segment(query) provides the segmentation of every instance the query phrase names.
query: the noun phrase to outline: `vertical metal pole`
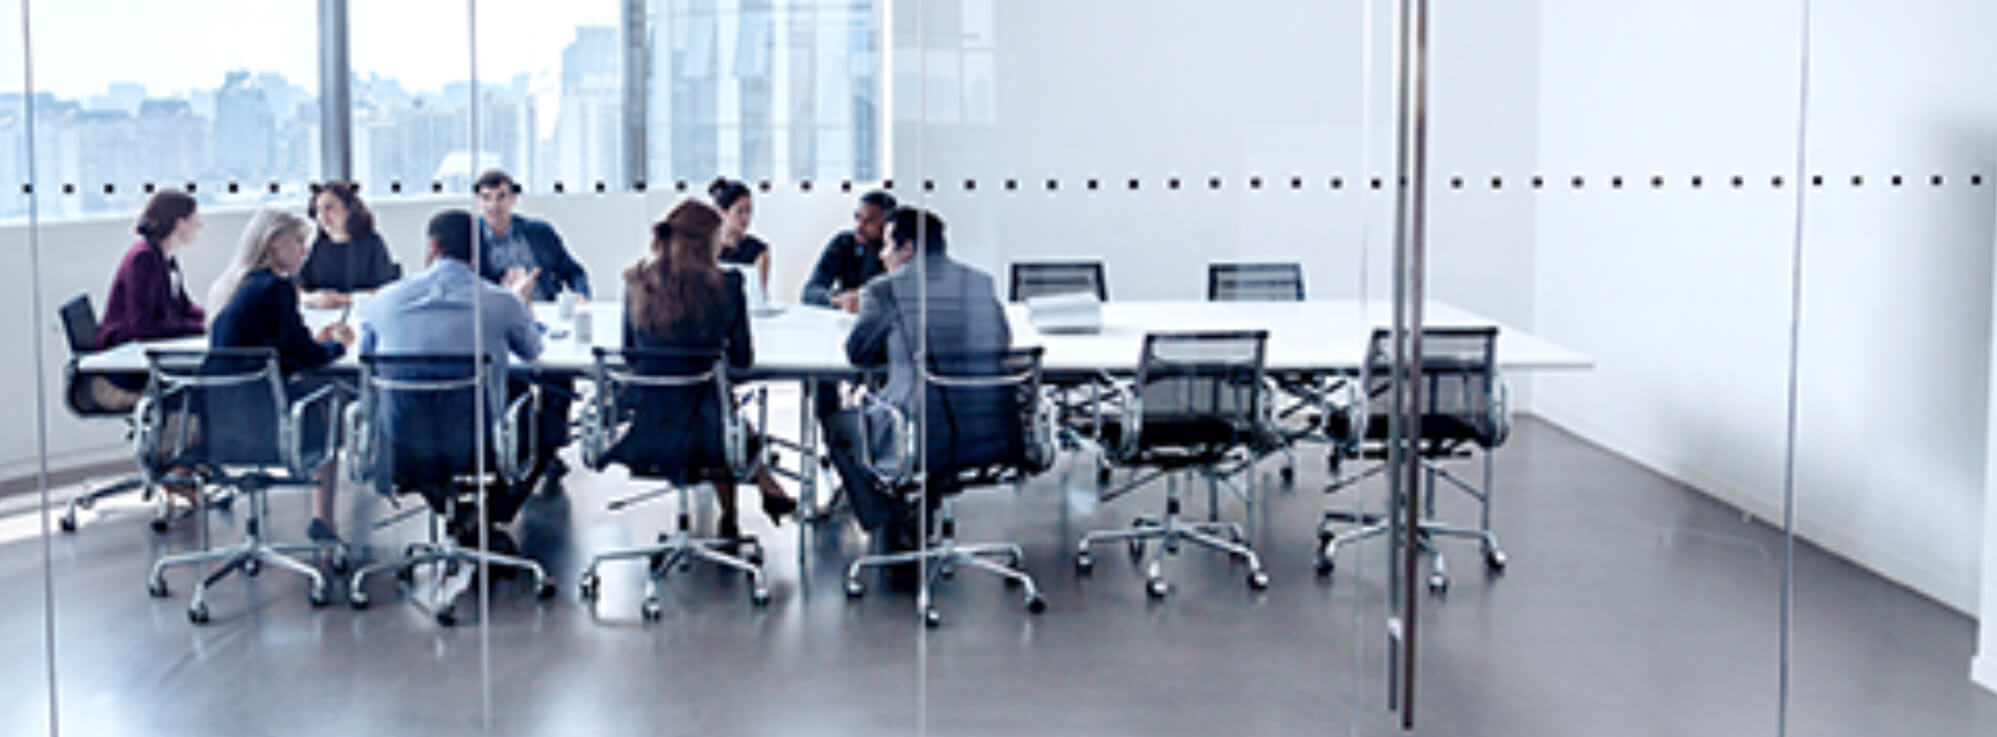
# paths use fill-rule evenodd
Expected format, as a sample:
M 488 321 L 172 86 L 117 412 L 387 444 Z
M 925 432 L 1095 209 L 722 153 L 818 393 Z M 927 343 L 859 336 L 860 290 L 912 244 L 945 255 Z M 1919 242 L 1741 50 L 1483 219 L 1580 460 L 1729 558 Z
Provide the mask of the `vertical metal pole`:
M 322 178 L 328 181 L 351 181 L 353 174 L 350 82 L 351 76 L 348 39 L 348 0 L 319 0 L 319 50 L 321 154 Z
M 47 378 L 42 358 L 44 350 L 42 329 L 31 329 L 35 370 L 37 434 L 37 481 L 40 497 L 40 535 L 43 573 L 43 630 L 48 702 L 48 734 L 60 735 L 60 705 L 56 657 L 55 589 L 53 583 L 52 542 L 49 522 L 50 496 L 47 433 Z M 24 130 L 26 147 L 25 158 L 30 186 L 28 200 L 28 232 L 31 286 L 30 299 L 33 326 L 41 326 L 44 319 L 42 285 L 40 281 L 39 215 L 38 200 L 41 194 L 32 187 L 36 182 L 36 119 L 30 8 L 31 0 L 21 0 L 20 20 L 22 37 Z
M 1806 170 L 1811 40 L 1811 0 L 1801 0 L 1801 15 L 1799 77 L 1799 93 L 1794 182 L 1795 212 L 1790 283 L 1790 310 L 1783 485 L 1783 568 L 1780 601 L 1777 736 L 1787 735 L 1791 678 L 1791 658 L 1794 599 L 1795 518 L 1796 504 L 1795 481 L 1795 453 L 1798 423 L 1799 363 L 1801 310 L 1803 294 L 1803 270 L 1806 188 L 1801 185 Z
M 620 28 L 623 66 L 622 83 L 622 134 L 623 187 L 635 190 L 638 184 L 647 180 L 647 157 L 648 91 L 650 75 L 649 56 L 649 37 L 645 7 L 647 0 L 623 0 Z
M 1399 635 L 1397 652 L 1390 655 L 1390 671 L 1398 698 L 1390 697 L 1390 707 L 1397 705 L 1403 730 L 1413 729 L 1415 685 L 1415 647 L 1417 631 L 1417 536 L 1421 507 L 1421 476 L 1418 472 L 1420 385 L 1422 311 L 1425 257 L 1426 74 L 1428 1 L 1400 0 L 1400 56 L 1398 66 L 1399 100 L 1394 299 L 1395 373 L 1389 466 L 1392 513 L 1399 521 L 1395 549 L 1400 555 L 1399 593 L 1401 601 L 1398 627 L 1390 627 L 1390 635 Z

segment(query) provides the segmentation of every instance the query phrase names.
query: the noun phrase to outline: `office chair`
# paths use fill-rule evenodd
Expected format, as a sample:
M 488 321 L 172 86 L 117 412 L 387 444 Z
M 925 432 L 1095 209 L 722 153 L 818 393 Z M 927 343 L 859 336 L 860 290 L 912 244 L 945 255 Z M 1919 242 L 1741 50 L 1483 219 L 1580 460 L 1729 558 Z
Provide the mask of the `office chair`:
M 1209 301 L 1302 301 L 1306 298 L 1301 265 L 1295 262 L 1275 263 L 1243 263 L 1218 262 L 1209 264 L 1207 297 Z
M 772 599 L 761 567 L 763 551 L 752 535 L 736 539 L 695 536 L 692 531 L 690 501 L 695 486 L 718 477 L 748 481 L 762 464 L 761 449 L 753 449 L 750 429 L 738 410 L 728 377 L 725 357 L 720 349 L 627 349 L 620 351 L 595 348 L 592 375 L 596 391 L 585 411 L 583 430 L 583 460 L 590 469 L 601 472 L 612 461 L 625 465 L 633 478 L 664 480 L 665 487 L 610 502 L 609 509 L 618 510 L 677 490 L 679 506 L 674 531 L 661 535 L 657 544 L 595 555 L 580 577 L 579 592 L 584 601 L 595 601 L 600 590 L 599 565 L 612 560 L 643 559 L 651 563 L 641 613 L 646 620 L 661 617 L 660 595 L 666 575 L 674 569 L 686 570 L 696 559 L 743 572 L 750 577 L 750 602 L 760 608 Z M 726 550 L 742 549 L 740 556 Z
M 1024 604 L 1031 613 L 1041 613 L 1047 605 L 1033 578 L 1024 569 L 1023 550 L 1015 543 L 964 544 L 957 541 L 953 499 L 961 488 L 978 485 L 1017 484 L 1051 467 L 1055 456 L 1053 410 L 1041 392 L 1041 347 L 1005 351 L 929 353 L 930 369 L 924 376 L 924 416 L 919 420 L 872 396 L 869 401 L 890 419 L 891 453 L 869 446 L 871 432 L 861 432 L 860 459 L 890 458 L 884 467 L 874 461 L 864 464 L 875 480 L 904 498 L 912 506 L 926 503 L 925 495 L 940 496 L 936 535 L 923 535 L 924 546 L 913 551 L 862 556 L 849 565 L 845 581 L 847 595 L 857 597 L 866 591 L 860 577 L 865 568 L 935 563 L 927 569 L 931 579 L 949 575 L 960 565 L 992 573 L 1024 588 Z M 921 591 L 924 623 L 933 627 L 942 621 L 924 586 Z
M 360 399 L 347 410 L 348 478 L 369 484 L 392 501 L 399 492 L 420 494 L 431 511 L 428 540 L 407 545 L 401 558 L 367 566 L 352 574 L 348 601 L 354 609 L 364 609 L 372 602 L 364 587 L 368 576 L 392 570 L 400 584 L 413 584 L 416 568 L 429 566 L 436 575 L 431 600 L 410 599 L 443 627 L 456 624 L 455 602 L 462 589 L 451 590 L 445 584 L 462 566 L 479 564 L 528 572 L 538 599 L 552 599 L 556 589 L 540 563 L 523 557 L 461 546 L 455 533 L 470 535 L 465 526 L 484 522 L 460 514 L 491 488 L 525 483 L 533 464 L 534 415 L 538 392 L 527 391 L 497 411 L 506 383 L 495 375 L 491 356 L 429 354 L 361 355 Z M 487 411 L 485 427 L 475 427 L 480 378 L 486 376 Z
M 1010 301 L 1017 303 L 1037 296 L 1076 293 L 1093 293 L 1099 301 L 1108 301 L 1104 264 L 1099 261 L 1023 261 L 1010 263 Z
M 125 423 L 128 437 L 134 432 L 131 410 L 101 407 L 90 392 L 91 377 L 78 375 L 81 360 L 99 349 L 97 342 L 98 323 L 88 294 L 80 294 L 60 306 L 59 316 L 70 350 L 70 358 L 64 369 L 65 403 L 72 415 L 85 420 L 121 420 Z M 169 502 L 163 494 L 155 498 L 154 490 L 142 470 L 97 488 L 84 490 L 70 500 L 64 512 L 58 519 L 58 526 L 64 532 L 76 532 L 79 512 L 89 510 L 100 500 L 138 488 L 144 499 L 156 500 L 156 514 L 150 525 L 155 532 L 165 531 L 170 513 Z
M 1167 500 L 1163 517 L 1140 517 L 1127 529 L 1089 531 L 1079 542 L 1076 553 L 1077 572 L 1086 574 L 1093 569 L 1093 545 L 1125 540 L 1134 561 L 1145 558 L 1145 541 L 1159 540 L 1146 566 L 1146 592 L 1154 598 L 1167 596 L 1171 587 L 1162 574 L 1162 556 L 1176 553 L 1181 542 L 1190 542 L 1246 560 L 1250 570 L 1246 582 L 1257 591 L 1268 586 L 1268 577 L 1238 523 L 1218 521 L 1218 490 L 1223 484 L 1246 504 L 1249 496 L 1233 482 L 1264 453 L 1281 442 L 1267 413 L 1264 365 L 1267 331 L 1156 333 L 1146 335 L 1134 383 L 1117 384 L 1111 424 L 1104 428 L 1117 465 L 1150 467 L 1155 472 L 1127 483 L 1118 493 L 1136 488 L 1161 475 L 1167 476 Z M 1209 486 L 1209 522 L 1182 522 L 1178 479 L 1198 474 Z
M 1509 386 L 1500 373 L 1495 360 L 1496 327 L 1473 328 L 1424 328 L 1420 371 L 1419 439 L 1414 449 L 1425 475 L 1424 514 L 1414 537 L 1417 545 L 1433 555 L 1429 589 L 1440 594 L 1448 585 L 1445 560 L 1432 541 L 1438 535 L 1479 539 L 1487 568 L 1499 572 L 1508 562 L 1490 525 L 1492 497 L 1492 453 L 1506 441 L 1510 426 Z M 1343 455 L 1386 458 L 1393 367 L 1391 330 L 1377 328 L 1370 337 L 1360 380 L 1364 392 L 1332 419 L 1333 434 L 1348 440 L 1339 446 Z M 1321 576 L 1333 573 L 1338 547 L 1386 534 L 1390 524 L 1388 515 L 1336 509 L 1325 511 L 1320 524 L 1316 570 Z M 1474 529 L 1435 522 L 1435 492 L 1439 478 L 1475 497 L 1480 506 L 1480 522 Z M 1471 484 L 1442 466 L 1443 461 L 1473 457 L 1482 455 L 1483 483 Z M 1326 493 L 1334 493 L 1382 472 L 1384 466 L 1376 465 L 1359 474 L 1337 477 Z M 1356 525 L 1341 531 L 1339 524 Z
M 157 482 L 164 468 L 189 467 L 205 482 L 235 487 L 250 503 L 243 541 L 234 547 L 163 557 L 153 564 L 146 589 L 155 597 L 167 596 L 166 569 L 218 561 L 222 563 L 198 583 L 188 609 L 189 620 L 197 624 L 208 622 L 207 589 L 237 570 L 254 577 L 265 562 L 297 573 L 310 580 L 309 603 L 318 607 L 329 600 L 325 578 L 318 570 L 288 554 L 332 554 L 335 567 L 343 565 L 344 552 L 335 544 L 267 542 L 263 537 L 269 525 L 266 490 L 277 485 L 316 485 L 315 472 L 336 453 L 339 394 L 335 385 L 324 385 L 295 400 L 289 399 L 274 348 L 242 348 L 181 351 L 148 350 L 149 384 L 134 414 L 138 419 L 137 448 L 150 476 Z

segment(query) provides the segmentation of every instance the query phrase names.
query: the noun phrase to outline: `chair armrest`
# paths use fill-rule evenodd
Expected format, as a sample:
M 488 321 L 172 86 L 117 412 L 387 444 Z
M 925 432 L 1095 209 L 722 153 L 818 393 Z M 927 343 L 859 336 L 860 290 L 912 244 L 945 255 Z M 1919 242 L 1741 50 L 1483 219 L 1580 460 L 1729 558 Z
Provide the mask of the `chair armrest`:
M 880 479 L 894 486 L 905 484 L 913 477 L 916 458 L 916 434 L 909 418 L 900 409 L 870 393 L 864 396 L 863 404 L 870 404 L 883 410 L 890 416 L 892 424 L 891 435 L 901 447 L 890 476 Z M 859 457 L 867 470 L 878 475 L 879 470 L 872 447 L 872 431 L 865 421 L 863 412 L 858 442 Z
M 1136 390 L 1134 382 L 1121 380 L 1105 372 L 1101 375 L 1109 395 L 1109 404 L 1117 409 L 1121 417 L 1122 431 L 1112 455 L 1118 458 L 1130 458 L 1138 454 L 1138 439 L 1142 432 L 1143 420 L 1143 407 L 1141 397 Z
M 327 407 L 326 432 L 325 436 L 328 447 L 319 449 L 324 452 L 319 457 L 308 460 L 305 456 L 303 433 L 306 418 L 311 407 L 322 402 L 335 402 L 339 396 L 338 386 L 330 383 L 312 392 L 305 397 L 291 404 L 288 411 L 285 455 L 288 467 L 294 475 L 302 478 L 316 472 L 330 456 L 332 443 L 338 436 L 339 413 L 335 404 Z
M 528 391 L 512 401 L 507 407 L 497 427 L 497 446 L 493 455 L 497 458 L 501 476 L 508 482 L 522 481 L 533 466 L 534 443 L 526 443 L 524 449 L 520 439 L 538 437 L 536 427 L 540 397 L 539 385 L 530 383 Z M 521 430 L 524 424 L 525 430 L 524 436 Z
M 1494 448 L 1503 444 L 1508 437 L 1511 424 L 1511 389 L 1508 379 L 1494 371 L 1492 378 L 1493 393 L 1491 425 L 1492 432 L 1486 448 Z
M 376 446 L 370 419 L 358 402 L 347 406 L 345 412 L 345 436 L 348 447 L 345 478 L 357 484 L 366 481 L 368 470 L 374 468 Z
M 136 458 L 143 468 L 153 469 L 153 461 L 157 459 L 162 430 L 160 426 L 162 413 L 159 408 L 158 399 L 150 392 L 142 394 L 134 406 L 131 416 L 133 450 Z
M 615 427 L 616 407 L 616 393 L 607 380 L 598 380 L 595 384 L 591 393 L 584 405 L 579 429 L 581 458 L 585 466 L 594 471 L 601 471 L 606 467 Z

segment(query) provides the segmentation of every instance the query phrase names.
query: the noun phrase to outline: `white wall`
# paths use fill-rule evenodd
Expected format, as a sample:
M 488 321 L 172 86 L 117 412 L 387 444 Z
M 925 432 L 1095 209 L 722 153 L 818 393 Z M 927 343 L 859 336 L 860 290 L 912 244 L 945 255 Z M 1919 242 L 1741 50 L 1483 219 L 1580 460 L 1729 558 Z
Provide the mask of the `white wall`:
M 1663 192 L 1553 191 L 1540 199 L 1535 326 L 1544 335 L 1593 355 L 1600 368 L 1588 376 L 1540 378 L 1535 408 L 1594 439 L 1765 518 L 1780 519 L 1798 97 L 1799 5 L 1706 1 L 1640 7 L 1569 0 L 1543 2 L 1540 103 L 1542 164 L 1551 174 L 1663 173 L 1673 181 Z M 1803 536 L 1962 611 L 1975 611 L 1985 443 L 1992 228 L 1990 187 L 1966 187 L 1971 172 L 1989 173 L 1997 97 L 1988 91 L 1993 59 L 1981 36 L 1997 25 L 1997 6 L 1929 0 L 1888 6 L 1848 1 L 1815 2 L 1808 165 L 1831 180 L 1806 203 L 1797 478 L 1798 530 Z M 1717 180 L 1742 172 L 1760 185 L 1734 192 Z M 1897 190 L 1886 185 L 1894 172 L 1914 180 Z M 1685 186 L 1695 172 L 1709 180 L 1704 191 Z M 1777 172 L 1790 182 L 1777 192 L 1765 184 Z M 1935 172 L 1949 177 L 1942 189 L 1925 182 Z M 1849 187 L 1851 174 L 1866 175 L 1864 188 Z

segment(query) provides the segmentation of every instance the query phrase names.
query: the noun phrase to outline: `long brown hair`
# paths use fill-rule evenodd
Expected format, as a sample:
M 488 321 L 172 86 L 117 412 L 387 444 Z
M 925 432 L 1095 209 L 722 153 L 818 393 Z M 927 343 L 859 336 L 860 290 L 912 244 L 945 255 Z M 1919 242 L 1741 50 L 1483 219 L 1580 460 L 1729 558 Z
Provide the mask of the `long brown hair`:
M 631 299 L 636 326 L 656 334 L 669 333 L 674 326 L 699 324 L 705 320 L 713 308 L 724 299 L 725 280 L 716 259 L 715 238 L 722 219 L 713 207 L 688 198 L 675 206 L 652 230 L 651 256 L 630 267 L 623 273 Z

